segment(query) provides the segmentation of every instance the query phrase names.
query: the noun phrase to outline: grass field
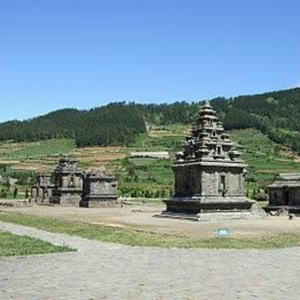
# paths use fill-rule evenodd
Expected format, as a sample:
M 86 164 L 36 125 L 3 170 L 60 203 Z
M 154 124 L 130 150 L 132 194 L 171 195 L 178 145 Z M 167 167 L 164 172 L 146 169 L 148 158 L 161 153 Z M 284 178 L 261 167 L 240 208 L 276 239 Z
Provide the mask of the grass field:
M 297 156 L 289 152 L 284 151 L 284 147 L 281 146 L 275 143 L 268 138 L 257 130 L 253 129 L 247 129 L 245 130 L 237 130 L 231 131 L 232 140 L 236 143 L 236 147 L 242 152 L 242 156 L 252 169 L 253 168 L 259 172 L 268 174 L 273 173 L 278 173 L 283 170 L 294 172 L 300 165 L 297 161 Z
M 106 242 L 116 243 L 133 246 L 140 246 L 163 247 L 168 248 L 172 247 L 183 248 L 200 248 L 223 249 L 268 249 L 300 246 L 300 233 L 297 234 L 287 233 L 279 235 L 268 235 L 258 238 L 220 238 L 216 237 L 212 238 L 197 238 L 181 237 L 162 234 L 157 234 L 140 231 L 116 228 L 99 225 L 68 221 L 50 218 L 45 218 L 14 213 L 8 213 L 0 212 L 0 220 L 45 230 L 52 232 L 63 233 Z
M 70 153 L 71 151 L 75 149 L 75 142 L 70 139 L 52 139 L 48 140 L 29 143 L 23 143 L 17 144 L 13 143 L 3 144 L 0 147 L 1 156 L 0 154 L 0 160 L 9 159 L 21 159 L 30 157 L 33 158 L 37 158 L 41 156 L 54 155 L 62 155 Z
M 248 165 L 247 172 L 248 183 L 247 186 L 250 196 L 252 195 L 254 190 L 266 186 L 275 180 L 279 173 L 296 173 L 300 171 L 300 164 L 297 156 L 280 145 L 274 142 L 257 130 L 253 129 L 247 129 L 243 130 L 235 130 L 231 131 L 231 137 L 235 144 L 235 148 L 239 150 L 242 154 L 242 157 Z
M 28 237 L 14 235 L 10 233 L 4 232 L 0 230 L 0 256 L 19 256 L 23 255 L 42 254 L 61 252 L 75 251 L 67 247 L 56 246 L 46 242 L 36 239 Z

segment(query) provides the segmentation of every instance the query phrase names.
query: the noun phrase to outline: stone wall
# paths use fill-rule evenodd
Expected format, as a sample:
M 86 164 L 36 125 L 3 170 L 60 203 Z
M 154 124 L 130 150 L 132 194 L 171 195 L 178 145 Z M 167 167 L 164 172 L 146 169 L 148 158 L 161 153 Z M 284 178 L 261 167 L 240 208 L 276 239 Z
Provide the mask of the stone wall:
M 294 188 L 290 189 L 289 194 L 289 205 L 299 206 L 300 204 L 300 187 L 296 187 L 298 188 Z
M 117 195 L 117 190 L 118 186 L 117 183 L 113 177 L 100 173 L 87 173 L 83 178 L 83 188 L 82 199 L 80 202 L 80 206 L 85 207 L 91 207 L 100 206 L 113 205 L 117 203 L 118 196 Z
M 299 206 L 300 204 L 300 187 L 285 187 L 287 188 L 281 187 L 271 187 L 273 188 L 269 188 L 269 205 L 282 206 L 292 205 L 293 206 Z

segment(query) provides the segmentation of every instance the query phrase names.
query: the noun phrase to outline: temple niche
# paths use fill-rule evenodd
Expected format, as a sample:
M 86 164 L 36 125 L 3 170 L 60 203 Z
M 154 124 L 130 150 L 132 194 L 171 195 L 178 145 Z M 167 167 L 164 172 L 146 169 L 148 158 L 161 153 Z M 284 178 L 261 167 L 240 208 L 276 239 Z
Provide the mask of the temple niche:
M 82 171 L 78 168 L 77 164 L 77 160 L 73 158 L 61 158 L 58 165 L 55 169 L 53 175 L 54 187 L 52 191 L 52 194 L 50 198 L 50 203 L 58 204 L 71 205 L 75 205 L 79 206 L 79 203 L 81 199 L 82 189 L 83 184 L 82 183 Z
M 247 198 L 244 179 L 246 165 L 241 158 L 239 152 L 232 150 L 232 144 L 229 134 L 225 132 L 223 127 L 211 105 L 207 102 L 201 109 L 197 121 L 193 124 L 190 135 L 187 136 L 183 148 L 183 152 L 178 152 L 176 156 L 176 161 L 172 168 L 175 176 L 175 192 L 172 199 L 164 201 L 167 207 L 160 216 L 165 217 L 200 219 L 207 217 L 212 213 L 222 215 L 228 217 L 248 218 L 249 217 L 260 217 L 265 215 L 264 211 L 254 202 Z

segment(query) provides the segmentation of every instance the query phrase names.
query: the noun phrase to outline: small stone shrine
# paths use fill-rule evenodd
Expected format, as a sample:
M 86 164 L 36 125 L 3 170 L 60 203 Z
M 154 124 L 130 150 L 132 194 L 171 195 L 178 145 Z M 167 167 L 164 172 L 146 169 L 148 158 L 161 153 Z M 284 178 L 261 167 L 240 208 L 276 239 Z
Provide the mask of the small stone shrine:
M 175 192 L 172 199 L 164 201 L 167 206 L 166 210 L 162 212 L 161 217 L 183 218 L 195 220 L 220 216 L 232 218 L 245 218 L 260 217 L 265 215 L 264 211 L 254 202 L 247 198 L 244 182 L 245 169 L 246 165 L 240 157 L 240 153 L 232 150 L 232 143 L 230 139 L 229 134 L 225 133 L 221 122 L 219 122 L 216 113 L 208 102 L 201 109 L 197 120 L 192 127 L 191 133 L 186 139 L 184 146 L 184 151 L 176 154 L 177 159 L 172 168 L 175 176 Z
M 85 174 L 83 177 L 83 188 L 82 199 L 80 202 L 80 207 L 94 207 L 101 206 L 114 205 L 118 203 L 118 199 L 117 190 L 118 186 L 115 178 L 107 174 L 105 170 L 99 171 L 94 170 Z
M 41 172 L 36 174 L 36 183 L 32 186 L 31 187 L 31 197 L 30 195 L 31 200 L 40 203 L 45 203 L 49 202 L 49 197 L 53 196 L 52 195 L 52 190 L 54 186 L 51 182 L 51 174 L 47 173 L 41 173 Z
M 52 195 L 50 198 L 50 203 L 68 205 L 76 205 L 78 206 L 81 199 L 82 189 L 82 171 L 78 169 L 77 164 L 77 160 L 73 158 L 61 158 L 58 165 L 54 171 L 54 187 L 52 191 Z
M 59 160 L 59 164 L 54 170 L 53 174 L 37 173 L 36 178 L 36 183 L 31 188 L 31 199 L 38 203 L 43 203 L 58 204 L 71 206 L 92 207 L 118 204 L 118 197 L 117 193 L 118 185 L 114 177 L 110 176 L 105 169 L 99 170 L 95 170 L 85 173 L 80 170 L 77 165 L 77 160 L 73 158 L 66 158 L 64 157 Z
M 264 208 L 267 212 L 280 210 L 284 208 L 291 213 L 300 213 L 300 173 L 287 173 L 285 174 L 279 174 L 279 178 L 274 182 L 268 186 L 269 194 L 269 201 L 268 205 Z

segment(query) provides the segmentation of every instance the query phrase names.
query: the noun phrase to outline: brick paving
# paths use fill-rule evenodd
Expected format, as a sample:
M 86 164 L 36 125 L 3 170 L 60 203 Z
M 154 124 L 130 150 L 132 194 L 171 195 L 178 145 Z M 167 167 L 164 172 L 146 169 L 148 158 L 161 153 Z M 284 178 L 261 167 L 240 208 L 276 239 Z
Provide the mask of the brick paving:
M 300 248 L 294 248 L 275 250 L 214 250 L 192 249 L 166 249 L 142 247 L 131 247 L 100 242 L 67 235 L 51 233 L 33 228 L 0 222 L 0 229 L 16 234 L 30 236 L 59 245 L 65 245 L 78 249 L 78 252 L 63 253 L 18 257 L 0 258 L 0 299 L 31 299 L 149 299 L 273 299 L 300 299 Z

